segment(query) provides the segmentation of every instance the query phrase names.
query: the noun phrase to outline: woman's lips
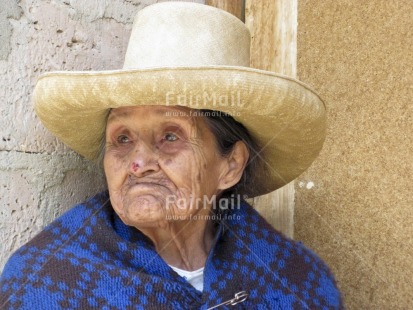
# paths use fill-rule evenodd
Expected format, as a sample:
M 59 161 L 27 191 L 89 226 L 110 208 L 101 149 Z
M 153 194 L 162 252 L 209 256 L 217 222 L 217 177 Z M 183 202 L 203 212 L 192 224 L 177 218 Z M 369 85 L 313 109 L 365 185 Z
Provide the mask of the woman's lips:
M 171 181 L 161 177 L 143 178 L 138 178 L 130 174 L 124 185 L 124 194 L 142 195 L 149 194 L 155 196 L 164 196 L 164 198 L 169 195 L 173 194 L 174 190 L 173 184 Z
M 164 178 L 159 177 L 155 178 L 147 178 L 149 177 L 143 178 L 139 178 L 132 175 L 129 175 L 126 181 L 126 185 L 130 186 L 141 185 L 146 185 L 144 184 L 153 185 L 157 185 L 167 187 L 171 184 L 171 181 Z
M 147 193 L 159 195 L 159 194 L 163 194 L 165 195 L 170 193 L 170 189 L 164 185 L 162 184 L 150 182 L 138 182 L 140 183 L 129 184 L 127 188 L 127 191 L 131 193 L 140 194 Z
M 164 188 L 166 187 L 162 185 L 157 183 L 145 182 L 139 182 L 141 183 L 136 183 L 128 186 L 132 189 L 138 188 L 149 188 L 151 189 L 159 187 L 164 187 Z

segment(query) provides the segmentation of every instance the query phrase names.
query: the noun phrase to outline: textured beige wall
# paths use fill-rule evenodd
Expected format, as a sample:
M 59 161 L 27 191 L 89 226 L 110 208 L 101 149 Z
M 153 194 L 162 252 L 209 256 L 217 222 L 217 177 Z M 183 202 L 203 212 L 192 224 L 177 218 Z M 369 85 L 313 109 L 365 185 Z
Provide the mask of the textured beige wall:
M 413 55 L 412 51 L 413 5 L 412 0 L 300 0 L 298 15 L 298 77 L 318 90 L 327 103 L 329 120 L 327 141 L 320 157 L 306 174 L 296 181 L 295 237 L 311 247 L 327 261 L 335 274 L 345 298 L 348 309 L 413 309 L 413 167 L 412 163 L 413 145 Z

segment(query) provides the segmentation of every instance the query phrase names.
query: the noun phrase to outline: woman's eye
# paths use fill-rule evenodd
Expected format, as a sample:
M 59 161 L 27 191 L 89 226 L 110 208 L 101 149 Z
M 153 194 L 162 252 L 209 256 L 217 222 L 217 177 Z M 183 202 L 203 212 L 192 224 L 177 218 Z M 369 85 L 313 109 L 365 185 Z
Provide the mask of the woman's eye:
M 166 135 L 165 133 L 164 140 L 165 140 L 169 142 L 172 142 L 178 140 L 178 138 L 175 134 L 171 133 L 167 133 Z
M 124 135 L 121 135 L 117 137 L 117 142 L 121 144 L 125 144 L 130 142 L 130 140 L 128 136 Z

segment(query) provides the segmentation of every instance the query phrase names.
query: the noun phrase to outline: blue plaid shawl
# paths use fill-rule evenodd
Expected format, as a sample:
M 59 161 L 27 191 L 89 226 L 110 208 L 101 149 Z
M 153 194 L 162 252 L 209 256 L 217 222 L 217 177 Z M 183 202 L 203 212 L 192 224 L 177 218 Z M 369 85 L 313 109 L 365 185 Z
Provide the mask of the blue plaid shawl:
M 151 241 L 137 230 L 123 224 L 111 207 L 106 192 L 97 195 L 83 204 L 77 205 L 47 227 L 32 240 L 13 254 L 6 265 L 0 280 L 0 309 L 28 309 L 32 310 L 67 309 L 206 309 L 233 298 L 235 293 L 246 290 L 249 298 L 230 309 L 342 309 L 341 298 L 333 277 L 326 266 L 316 255 L 299 243 L 288 239 L 275 230 L 248 204 L 242 203 L 240 208 L 229 210 L 219 224 L 216 242 L 208 257 L 204 272 L 204 292 L 199 292 L 171 269 L 156 252 Z M 226 305 L 218 308 L 226 310 Z

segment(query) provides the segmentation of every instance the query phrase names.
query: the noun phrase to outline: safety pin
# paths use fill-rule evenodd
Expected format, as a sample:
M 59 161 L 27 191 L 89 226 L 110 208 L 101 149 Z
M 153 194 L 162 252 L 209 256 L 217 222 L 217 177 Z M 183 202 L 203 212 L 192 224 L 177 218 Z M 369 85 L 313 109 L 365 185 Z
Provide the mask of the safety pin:
M 241 291 L 237 293 L 235 293 L 234 298 L 226 301 L 222 303 L 212 307 L 208 308 L 207 310 L 215 309 L 221 306 L 226 305 L 232 305 L 232 306 L 245 301 L 248 297 L 248 293 L 245 291 Z

